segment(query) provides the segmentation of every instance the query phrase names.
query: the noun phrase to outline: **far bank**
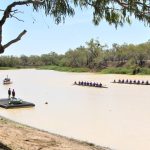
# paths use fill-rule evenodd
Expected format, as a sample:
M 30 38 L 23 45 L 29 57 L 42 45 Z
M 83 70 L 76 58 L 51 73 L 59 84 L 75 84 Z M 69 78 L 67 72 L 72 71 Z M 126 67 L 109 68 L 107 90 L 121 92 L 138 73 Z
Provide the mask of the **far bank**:
M 31 69 L 36 68 L 34 69 L 48 70 L 52 70 L 64 72 L 75 72 L 79 73 L 88 72 L 104 74 L 119 74 L 136 75 L 150 75 L 150 68 L 146 67 L 109 67 L 101 69 L 92 69 L 84 67 L 68 67 L 60 66 L 49 65 L 45 66 L 25 66 L 9 67 L 0 67 L 0 70 L 7 70 L 24 69 Z

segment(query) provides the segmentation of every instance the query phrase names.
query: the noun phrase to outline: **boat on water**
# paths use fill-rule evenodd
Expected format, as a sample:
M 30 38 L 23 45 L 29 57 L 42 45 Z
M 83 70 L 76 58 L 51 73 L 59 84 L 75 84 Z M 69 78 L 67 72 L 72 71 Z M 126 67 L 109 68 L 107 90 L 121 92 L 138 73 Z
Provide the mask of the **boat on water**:
M 83 86 L 93 87 L 100 88 L 109 88 L 105 86 L 100 83 L 97 83 L 93 82 L 95 83 L 89 82 L 85 82 L 81 81 L 81 83 L 79 80 L 78 84 L 75 80 L 74 85 Z
M 133 80 L 134 81 L 130 80 L 125 80 L 127 81 L 123 80 L 117 80 L 119 81 L 114 80 L 112 83 L 124 84 L 128 84 L 141 85 L 150 85 L 150 82 L 148 81 L 143 82 L 145 81 L 143 81 L 137 80 L 139 81 Z
M 36 105 L 33 103 L 29 102 L 22 100 L 24 99 L 13 97 L 9 98 L 1 98 L 0 101 L 0 107 L 7 109 L 12 108 L 16 108 L 29 107 L 33 107 Z
M 19 98 L 11 98 L 9 102 L 9 104 L 22 104 L 23 102 L 23 100 Z
M 6 84 L 12 84 L 12 82 L 10 78 L 8 78 L 8 75 L 3 81 L 4 86 Z

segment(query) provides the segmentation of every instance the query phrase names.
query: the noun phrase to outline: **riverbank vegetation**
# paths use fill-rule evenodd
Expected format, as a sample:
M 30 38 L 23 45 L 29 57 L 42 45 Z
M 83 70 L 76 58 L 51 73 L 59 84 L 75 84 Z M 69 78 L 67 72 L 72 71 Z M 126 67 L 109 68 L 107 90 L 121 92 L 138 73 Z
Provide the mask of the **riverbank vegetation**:
M 21 68 L 31 68 L 48 69 L 61 71 L 82 72 L 90 72 L 88 71 L 95 72 L 107 73 L 124 74 L 150 74 L 150 41 L 148 41 L 144 43 L 136 45 L 132 44 L 125 44 L 121 45 L 115 44 L 112 45 L 112 48 L 108 48 L 107 45 L 102 45 L 99 41 L 92 39 L 88 42 L 87 41 L 85 46 L 82 46 L 78 47 L 75 49 L 70 49 L 64 54 L 58 54 L 54 52 L 51 52 L 47 54 L 39 55 L 41 56 L 35 55 L 27 56 L 23 55 L 19 57 L 15 56 L 1 56 L 0 59 L 0 69 Z

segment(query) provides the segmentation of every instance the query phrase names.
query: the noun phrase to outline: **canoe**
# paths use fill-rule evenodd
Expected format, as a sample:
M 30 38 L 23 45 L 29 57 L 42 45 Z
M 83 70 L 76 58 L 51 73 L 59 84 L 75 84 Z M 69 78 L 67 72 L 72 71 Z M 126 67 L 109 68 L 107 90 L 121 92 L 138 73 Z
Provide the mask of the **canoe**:
M 128 84 L 141 85 L 150 85 L 150 83 L 146 84 L 148 83 L 142 83 L 144 84 L 140 83 L 136 83 L 132 82 L 133 83 L 127 82 L 129 83 L 125 82 L 111 82 L 111 83 L 124 84 Z
M 102 88 L 107 88 L 109 87 L 103 86 L 97 86 L 85 85 L 78 84 L 74 84 L 74 85 L 83 86 L 89 87 Z

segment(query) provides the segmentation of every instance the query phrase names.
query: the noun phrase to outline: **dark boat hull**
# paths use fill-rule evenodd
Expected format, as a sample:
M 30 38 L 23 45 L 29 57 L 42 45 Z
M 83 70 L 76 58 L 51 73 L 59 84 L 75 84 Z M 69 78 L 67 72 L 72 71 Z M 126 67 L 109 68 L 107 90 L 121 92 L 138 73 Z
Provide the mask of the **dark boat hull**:
M 36 104 L 32 103 L 22 100 L 23 101 L 17 101 L 11 102 L 11 100 L 7 98 L 4 98 L 0 99 L 0 107 L 7 109 L 14 108 L 30 107 L 34 107 L 35 105 Z
M 143 83 L 145 84 L 139 83 L 129 83 L 123 82 L 125 83 L 119 82 L 110 82 L 113 83 L 122 84 L 126 84 L 139 85 L 150 85 L 150 82 L 149 84 Z
M 94 86 L 86 85 L 74 84 L 75 85 L 86 87 L 90 87 L 101 88 L 107 88 L 109 87 L 103 86 Z
M 5 85 L 10 84 L 12 84 L 12 82 L 6 82 L 4 80 L 3 84 Z

